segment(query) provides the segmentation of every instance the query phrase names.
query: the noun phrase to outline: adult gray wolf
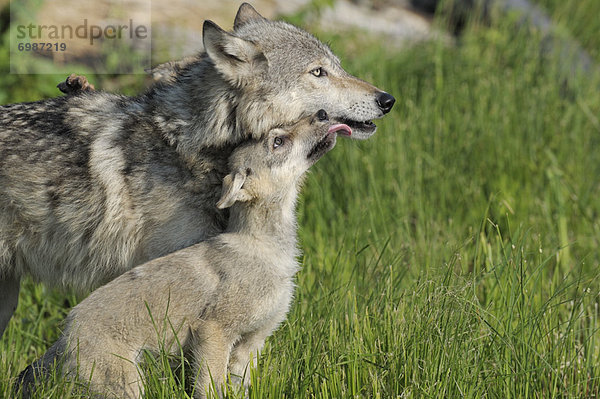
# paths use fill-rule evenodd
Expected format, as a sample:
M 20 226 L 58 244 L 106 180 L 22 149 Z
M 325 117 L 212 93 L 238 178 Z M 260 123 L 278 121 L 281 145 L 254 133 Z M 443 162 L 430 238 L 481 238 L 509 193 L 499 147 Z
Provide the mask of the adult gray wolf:
M 0 112 L 0 333 L 4 330 L 17 304 L 20 279 L 24 274 L 53 285 L 87 291 L 108 282 L 136 265 L 191 245 L 223 231 L 228 215 L 214 206 L 219 196 L 228 158 L 233 148 L 246 139 L 263 137 L 271 128 L 297 121 L 303 114 L 325 109 L 335 123 L 346 123 L 352 130 L 349 137 L 365 140 L 377 129 L 372 121 L 390 111 L 395 101 L 392 96 L 345 72 L 330 49 L 308 33 L 287 23 L 265 19 L 248 4 L 242 4 L 235 18 L 233 32 L 226 32 L 211 21 L 203 22 L 203 41 L 205 50 L 196 57 L 172 68 L 170 75 L 136 98 L 93 91 L 43 101 L 2 106 Z
M 237 147 L 230 157 L 230 173 L 224 178 L 222 195 L 216 206 L 231 209 L 226 231 L 207 240 L 138 266 L 93 292 L 69 313 L 64 333 L 41 359 L 25 370 L 20 377 L 25 397 L 29 397 L 34 383 L 49 373 L 55 364 L 61 364 L 63 374 L 90 382 L 91 391 L 119 398 L 140 398 L 144 393 L 137 366 L 144 350 L 159 351 L 162 346 L 176 354 L 182 352 L 191 354 L 194 369 L 192 375 L 197 376 L 195 393 L 197 397 L 205 397 L 212 379 L 218 390 L 225 381 L 228 369 L 235 381 L 249 387 L 249 362 L 256 358 L 266 339 L 286 317 L 293 295 L 293 277 L 299 268 L 296 229 L 295 205 L 303 174 L 335 145 L 337 132 L 349 132 L 349 127 L 342 124 L 331 125 L 324 109 L 315 114 L 304 118 L 293 126 L 273 129 L 260 140 L 252 140 Z

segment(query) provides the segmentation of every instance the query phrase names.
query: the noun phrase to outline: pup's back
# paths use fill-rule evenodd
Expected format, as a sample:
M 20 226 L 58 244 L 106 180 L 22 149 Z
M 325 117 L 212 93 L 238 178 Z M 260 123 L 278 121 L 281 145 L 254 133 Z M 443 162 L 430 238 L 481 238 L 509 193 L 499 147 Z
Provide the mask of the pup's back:
M 137 364 L 143 349 L 157 351 L 161 348 L 178 352 L 177 341 L 193 356 L 198 393 L 204 394 L 211 377 L 218 385 L 224 381 L 227 371 L 239 376 L 245 375 L 252 353 L 254 360 L 265 340 L 285 317 L 291 301 L 293 290 L 293 276 L 298 267 L 297 260 L 295 205 L 300 180 L 305 171 L 335 145 L 336 131 L 346 129 L 344 125 L 330 126 L 325 111 L 320 111 L 316 115 L 305 118 L 291 127 L 274 129 L 263 139 L 246 143 L 235 150 L 230 159 L 231 172 L 224 180 L 222 195 L 217 207 L 230 209 L 229 225 L 226 232 L 204 242 L 152 261 L 135 268 L 95 291 L 69 314 L 63 335 L 41 359 L 22 373 L 22 381 L 27 388 L 37 375 L 43 375 L 56 359 L 64 358 L 63 370 L 67 375 L 78 371 L 82 378 L 91 380 L 93 390 L 109 392 L 119 397 L 139 397 L 141 393 Z

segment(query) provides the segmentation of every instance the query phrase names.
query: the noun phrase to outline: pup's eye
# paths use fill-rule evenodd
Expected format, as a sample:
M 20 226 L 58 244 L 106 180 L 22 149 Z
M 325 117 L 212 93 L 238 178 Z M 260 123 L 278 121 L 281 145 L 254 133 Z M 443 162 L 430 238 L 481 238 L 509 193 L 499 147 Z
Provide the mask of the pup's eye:
M 327 76 L 327 72 L 321 66 L 310 71 L 311 74 L 317 77 L 322 77 Z
M 274 149 L 279 147 L 284 144 L 284 139 L 282 137 L 278 136 L 279 137 L 275 137 L 273 143 L 273 147 Z

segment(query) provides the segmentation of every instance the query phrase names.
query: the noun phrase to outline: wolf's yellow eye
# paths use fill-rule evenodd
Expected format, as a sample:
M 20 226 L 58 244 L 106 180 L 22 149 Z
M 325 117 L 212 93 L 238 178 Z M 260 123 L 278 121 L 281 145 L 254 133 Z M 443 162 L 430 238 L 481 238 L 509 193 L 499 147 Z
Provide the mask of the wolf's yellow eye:
M 321 66 L 310 71 L 311 74 L 317 77 L 322 77 L 327 76 L 327 73 Z

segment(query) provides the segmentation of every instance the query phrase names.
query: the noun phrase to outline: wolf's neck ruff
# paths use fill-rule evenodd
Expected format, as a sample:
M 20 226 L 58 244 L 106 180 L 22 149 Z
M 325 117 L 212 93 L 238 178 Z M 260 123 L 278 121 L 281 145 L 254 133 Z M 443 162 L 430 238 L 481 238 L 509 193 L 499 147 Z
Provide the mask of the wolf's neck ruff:
M 207 56 L 203 56 L 197 61 L 185 67 L 176 78 L 175 82 L 156 85 L 147 95 L 151 103 L 152 115 L 155 122 L 168 144 L 176 147 L 177 151 L 186 159 L 193 160 L 206 147 L 218 147 L 241 142 L 244 138 L 243 130 L 238 117 L 238 103 L 237 92 L 229 87 L 222 79 Z

